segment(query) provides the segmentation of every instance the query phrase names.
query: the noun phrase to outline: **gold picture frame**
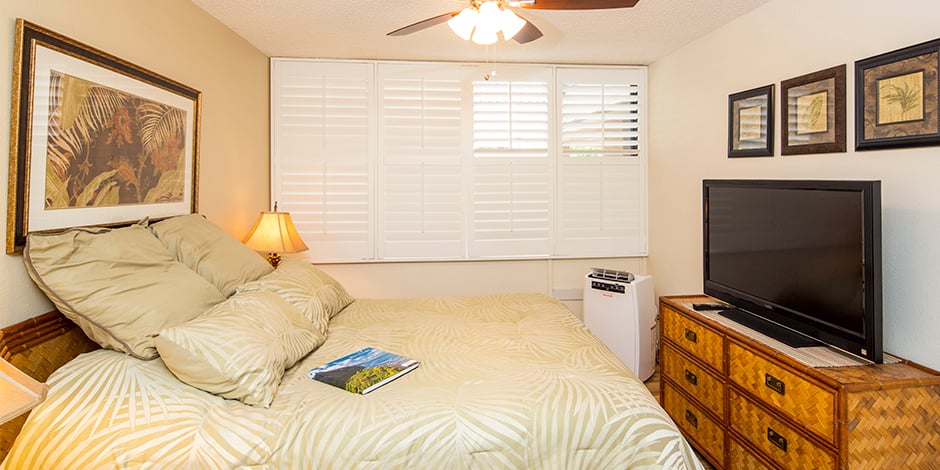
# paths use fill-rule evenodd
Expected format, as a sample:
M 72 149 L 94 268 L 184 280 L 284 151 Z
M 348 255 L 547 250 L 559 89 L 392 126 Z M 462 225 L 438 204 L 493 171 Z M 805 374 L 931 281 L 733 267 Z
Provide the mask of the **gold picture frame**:
M 774 84 L 729 95 L 728 114 L 728 157 L 773 156 L 774 142 Z
M 8 254 L 21 250 L 28 233 L 89 225 L 122 225 L 148 217 L 158 218 L 197 212 L 200 92 L 163 76 L 24 20 L 17 19 L 16 28 L 11 121 L 11 141 L 6 250 Z
M 833 67 L 787 80 L 781 82 L 781 155 L 846 152 L 846 106 L 845 102 L 846 64 Z
M 860 60 L 855 63 L 856 96 L 856 150 L 865 150 L 940 145 L 940 79 L 940 39 L 930 41 Z

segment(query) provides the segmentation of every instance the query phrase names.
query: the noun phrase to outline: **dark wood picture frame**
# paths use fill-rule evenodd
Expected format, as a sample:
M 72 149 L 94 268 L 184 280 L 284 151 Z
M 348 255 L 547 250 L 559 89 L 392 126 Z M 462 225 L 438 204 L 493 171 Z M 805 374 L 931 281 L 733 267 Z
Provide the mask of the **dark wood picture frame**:
M 774 150 L 774 94 L 775 86 L 772 84 L 757 88 L 729 95 L 728 110 L 728 157 L 740 157 L 773 156 Z
M 52 231 L 74 226 L 101 225 L 113 226 L 131 223 L 147 217 L 158 218 L 197 212 L 200 92 L 156 73 L 22 19 L 17 19 L 13 69 L 6 253 L 11 254 L 23 249 L 28 233 Z
M 930 41 L 889 52 L 855 62 L 856 150 L 865 150 L 940 145 L 940 79 L 940 39 Z
M 834 67 L 793 78 L 781 82 L 781 155 L 788 155 L 846 152 L 846 64 Z

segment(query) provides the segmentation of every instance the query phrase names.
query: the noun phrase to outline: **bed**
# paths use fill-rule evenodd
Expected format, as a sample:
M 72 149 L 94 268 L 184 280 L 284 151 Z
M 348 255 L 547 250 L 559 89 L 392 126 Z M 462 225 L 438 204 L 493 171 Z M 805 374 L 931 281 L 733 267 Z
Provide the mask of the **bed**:
M 49 397 L 30 413 L 2 468 L 509 468 L 513 469 L 702 468 L 690 447 L 644 385 L 559 302 L 541 293 L 405 299 L 353 299 L 339 283 L 310 264 L 289 257 L 276 271 L 257 262 L 235 241 L 196 214 L 133 227 L 127 252 L 115 240 L 114 229 L 78 230 L 61 250 L 61 234 L 31 238 L 24 255 L 30 274 L 70 321 L 59 328 L 80 353 L 48 376 Z M 307 370 L 369 345 L 419 360 L 421 367 L 364 396 L 308 379 Z M 168 252 L 157 271 L 187 278 L 172 299 L 149 277 L 123 273 L 115 264 L 128 264 L 128 273 L 151 269 L 139 259 L 142 245 Z M 169 319 L 130 304 L 141 300 L 174 306 Z M 141 285 L 116 287 L 113 279 L 139 278 Z M 204 280 L 215 292 L 179 269 L 181 265 Z M 77 277 L 92 278 L 85 287 L 73 286 Z M 34 324 L 65 320 L 56 313 Z M 181 303 L 195 305 L 180 317 Z M 97 316 L 87 313 L 97 308 L 105 312 Z

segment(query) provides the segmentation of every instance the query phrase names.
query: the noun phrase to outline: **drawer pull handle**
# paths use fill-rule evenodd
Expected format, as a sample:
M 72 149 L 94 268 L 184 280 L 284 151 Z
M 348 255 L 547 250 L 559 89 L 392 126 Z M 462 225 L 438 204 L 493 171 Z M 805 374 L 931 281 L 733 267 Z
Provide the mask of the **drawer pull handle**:
M 769 388 L 781 395 L 785 395 L 785 383 L 781 380 L 769 374 L 765 374 L 765 385 Z
M 693 331 L 689 329 L 685 329 L 684 335 L 686 339 L 692 342 L 693 343 L 697 343 L 697 334 Z
M 773 444 L 780 449 L 785 452 L 787 451 L 787 439 L 772 429 L 768 427 L 767 430 L 767 439 Z
M 697 376 L 693 373 L 687 369 L 684 372 L 685 379 L 691 384 L 697 386 Z
M 695 414 L 691 412 L 688 408 L 685 412 L 685 417 L 686 421 L 690 423 L 693 427 L 697 428 L 698 426 L 698 420 Z

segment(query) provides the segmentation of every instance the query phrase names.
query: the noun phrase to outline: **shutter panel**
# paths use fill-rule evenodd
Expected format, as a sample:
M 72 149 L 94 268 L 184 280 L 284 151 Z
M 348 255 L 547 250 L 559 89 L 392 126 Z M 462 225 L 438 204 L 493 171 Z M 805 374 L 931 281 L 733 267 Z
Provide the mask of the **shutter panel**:
M 380 64 L 378 69 L 379 93 L 379 212 L 379 257 L 383 259 L 458 259 L 466 256 L 464 185 L 461 154 L 463 145 L 461 66 L 442 67 L 438 64 Z
M 551 254 L 550 186 L 551 182 L 549 167 L 543 164 L 485 163 L 474 163 L 474 179 L 472 187 L 473 208 L 471 257 L 476 258 L 501 257 L 501 258 L 547 256 Z
M 370 259 L 374 257 L 372 217 L 372 141 L 374 122 L 373 65 L 363 63 L 336 63 L 282 60 L 272 62 L 272 194 L 281 211 L 289 211 L 300 234 L 310 248 L 309 258 L 318 261 Z
M 472 161 L 470 254 L 471 258 L 550 256 L 552 251 L 552 182 L 549 123 L 550 115 L 549 98 L 550 70 L 538 67 L 500 71 L 500 80 L 473 81 L 473 156 Z
M 547 158 L 549 141 L 548 80 L 536 81 L 477 81 L 473 83 L 473 146 L 475 158 L 499 158 L 520 157 Z
M 558 208 L 556 256 L 626 256 L 645 255 L 647 251 L 645 124 L 646 69 L 607 69 L 603 70 L 559 69 L 556 74 L 559 106 L 558 113 L 561 155 L 557 163 L 557 194 Z

